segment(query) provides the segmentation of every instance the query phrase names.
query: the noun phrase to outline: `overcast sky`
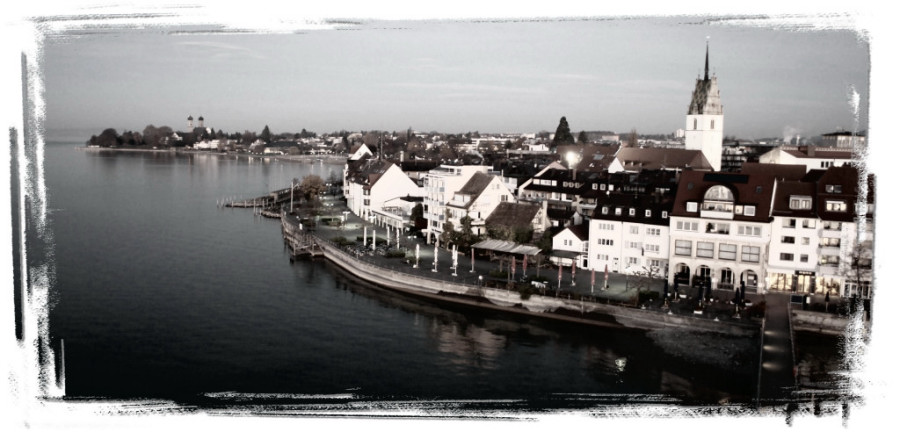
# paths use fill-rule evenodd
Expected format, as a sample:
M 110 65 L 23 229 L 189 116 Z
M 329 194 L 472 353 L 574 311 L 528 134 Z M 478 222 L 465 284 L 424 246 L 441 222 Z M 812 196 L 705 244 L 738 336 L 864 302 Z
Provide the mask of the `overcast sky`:
M 609 130 L 617 132 L 671 133 L 683 126 L 695 80 L 703 71 L 705 46 L 709 40 L 711 71 L 718 76 L 725 116 L 725 134 L 748 139 L 800 134 L 809 136 L 856 127 L 849 99 L 854 90 L 861 95 L 860 129 L 867 129 L 869 42 L 855 30 L 807 30 L 773 20 L 725 20 L 714 17 L 667 17 L 492 20 L 357 21 L 321 29 L 300 29 L 288 34 L 215 32 L 216 24 L 199 27 L 146 26 L 142 29 L 117 29 L 117 20 L 106 20 L 103 27 L 70 25 L 61 33 L 49 32 L 42 57 L 48 137 L 56 130 L 79 129 L 98 132 L 106 127 L 141 131 L 148 124 L 185 129 L 188 115 L 205 117 L 207 126 L 226 131 L 259 131 L 267 124 L 273 132 L 360 130 L 406 130 L 453 132 L 534 132 L 555 129 L 561 116 L 566 116 L 573 131 Z

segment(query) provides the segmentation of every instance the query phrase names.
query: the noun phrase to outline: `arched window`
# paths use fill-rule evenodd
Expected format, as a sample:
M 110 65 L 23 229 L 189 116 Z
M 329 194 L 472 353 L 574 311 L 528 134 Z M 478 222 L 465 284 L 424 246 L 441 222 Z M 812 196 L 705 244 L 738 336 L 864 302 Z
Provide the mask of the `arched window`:
M 710 127 L 713 131 L 715 128 L 715 120 L 711 120 L 711 125 Z
M 697 130 L 698 122 L 696 118 L 695 117 L 693 124 L 693 129 L 696 130 Z
M 735 198 L 731 190 L 724 186 L 720 185 L 716 185 L 709 188 L 704 195 L 704 200 L 701 209 L 703 211 L 728 213 L 728 215 L 722 215 L 722 217 L 732 218 L 731 214 L 733 210 Z

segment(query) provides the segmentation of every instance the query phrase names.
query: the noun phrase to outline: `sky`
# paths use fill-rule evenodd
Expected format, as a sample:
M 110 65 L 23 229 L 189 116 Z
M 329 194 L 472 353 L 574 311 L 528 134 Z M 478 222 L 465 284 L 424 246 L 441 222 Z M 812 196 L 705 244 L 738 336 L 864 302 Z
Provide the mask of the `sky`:
M 669 134 L 683 127 L 695 79 L 703 73 L 705 49 L 709 43 L 710 69 L 718 78 L 724 110 L 725 135 L 751 139 L 794 136 L 814 136 L 838 130 L 867 130 L 869 89 L 869 40 L 848 17 L 830 17 L 822 27 L 822 17 L 810 16 L 800 20 L 731 18 L 716 15 L 634 16 L 590 16 L 541 18 L 532 17 L 389 20 L 361 18 L 315 24 L 297 20 L 272 30 L 245 29 L 215 22 L 183 20 L 168 24 L 157 19 L 128 17 L 95 21 L 48 17 L 40 63 L 45 91 L 45 127 L 49 135 L 75 130 L 81 140 L 108 127 L 140 131 L 149 124 L 185 129 L 187 116 L 204 116 L 206 126 L 227 132 L 260 131 L 267 124 L 273 132 L 364 130 L 464 132 L 553 132 L 563 115 L 574 132 L 604 130 L 620 133 Z M 855 116 L 851 102 L 854 92 L 859 95 L 859 117 Z

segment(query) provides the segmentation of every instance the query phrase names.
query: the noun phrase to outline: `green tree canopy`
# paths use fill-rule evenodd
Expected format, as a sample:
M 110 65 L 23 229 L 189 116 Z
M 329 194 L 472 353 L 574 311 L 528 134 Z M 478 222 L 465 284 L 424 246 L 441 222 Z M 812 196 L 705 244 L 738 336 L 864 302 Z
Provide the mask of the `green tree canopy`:
M 558 126 L 553 140 L 553 145 L 575 144 L 575 140 L 570 131 L 568 123 L 564 115 L 560 120 L 560 122 Z

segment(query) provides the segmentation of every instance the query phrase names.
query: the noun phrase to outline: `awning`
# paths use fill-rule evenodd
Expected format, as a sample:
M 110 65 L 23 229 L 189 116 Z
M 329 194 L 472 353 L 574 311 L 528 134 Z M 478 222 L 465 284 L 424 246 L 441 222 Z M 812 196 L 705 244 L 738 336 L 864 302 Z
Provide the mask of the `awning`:
M 571 251 L 556 250 L 552 250 L 549 255 L 552 257 L 555 257 L 569 259 L 576 259 L 584 253 Z
M 526 255 L 533 256 L 538 254 L 542 251 L 538 247 L 529 245 L 524 245 L 513 242 L 493 239 L 490 239 L 479 242 L 472 246 L 473 248 L 505 253 L 511 254 Z

